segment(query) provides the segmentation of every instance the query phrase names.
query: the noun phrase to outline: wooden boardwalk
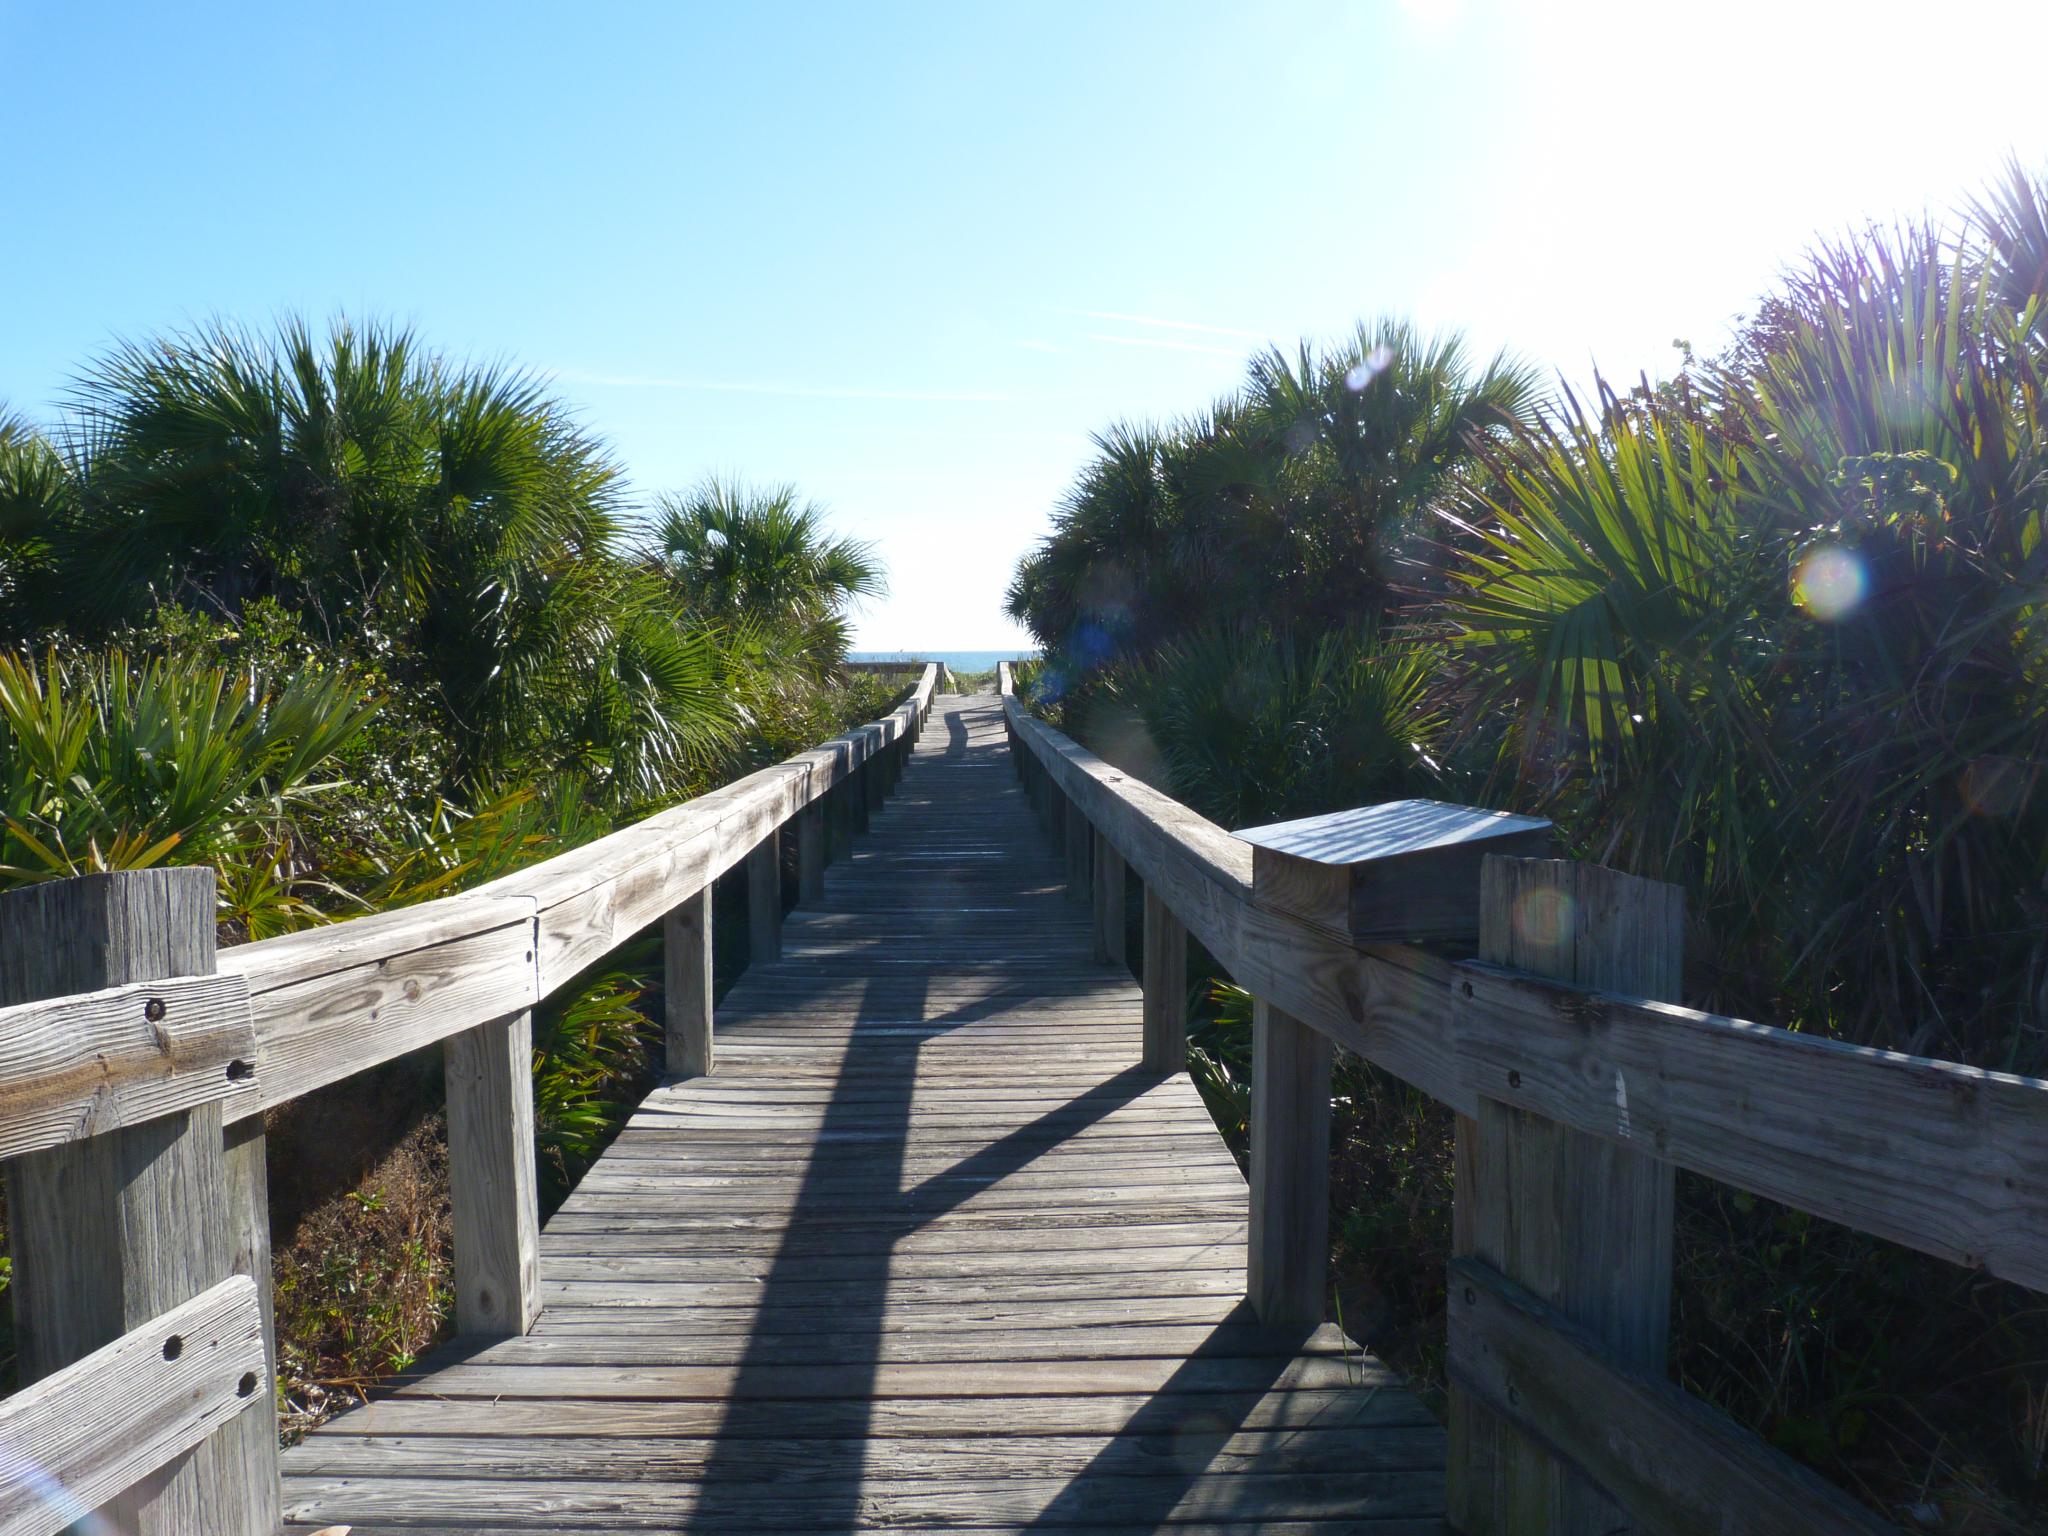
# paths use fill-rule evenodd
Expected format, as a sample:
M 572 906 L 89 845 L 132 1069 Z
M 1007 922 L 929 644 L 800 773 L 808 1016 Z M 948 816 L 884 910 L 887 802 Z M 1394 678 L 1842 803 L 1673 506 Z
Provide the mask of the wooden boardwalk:
M 284 1457 L 284 1499 L 293 1530 L 345 1523 L 359 1536 L 386 1532 L 1097 1531 L 1439 1533 L 1445 1456 L 1442 1430 L 1394 1377 L 1328 1326 L 1308 1338 L 1245 1322 L 1246 1185 L 1188 1079 L 1139 1072 L 1140 991 L 1122 969 L 1092 964 L 1088 909 L 1065 900 L 1061 873 L 1012 774 L 996 698 L 941 697 L 896 796 L 825 881 L 825 899 L 789 915 L 780 962 L 750 969 L 719 1007 L 715 1074 L 658 1088 L 548 1226 L 540 1247 L 545 1312 L 531 1335 L 471 1352 L 445 1350 L 395 1393 L 337 1418 Z

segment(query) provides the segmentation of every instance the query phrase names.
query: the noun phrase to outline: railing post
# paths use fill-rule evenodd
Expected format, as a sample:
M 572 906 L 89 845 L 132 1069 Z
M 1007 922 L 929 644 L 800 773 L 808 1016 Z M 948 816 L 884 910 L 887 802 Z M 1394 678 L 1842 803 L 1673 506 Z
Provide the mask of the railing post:
M 1097 830 L 1093 838 L 1093 856 L 1095 959 L 1100 963 L 1127 964 L 1125 881 L 1125 861 L 1106 835 Z
M 767 835 L 745 858 L 748 905 L 749 962 L 758 965 L 772 963 L 780 958 L 782 912 L 780 858 L 780 828 Z
M 693 1077 L 711 1074 L 714 1066 L 713 962 L 713 885 L 709 883 L 668 912 L 663 922 L 665 1020 L 665 1070 L 672 1077 Z
M 1086 816 L 1070 797 L 1063 801 L 1064 862 L 1067 900 L 1082 904 L 1090 900 L 1091 873 L 1090 864 L 1092 829 Z
M 1248 1299 L 1261 1322 L 1271 1325 L 1314 1325 L 1323 1321 L 1327 1282 L 1332 1047 L 1327 1037 L 1261 999 L 1255 999 L 1250 1138 Z
M 1181 1071 L 1186 1064 L 1186 1025 L 1187 999 L 1186 930 L 1150 883 L 1144 891 L 1143 964 L 1143 1068 L 1165 1074 Z
M 277 1359 L 266 1135 L 262 1113 L 252 1113 L 226 1127 L 224 1138 L 226 1190 L 232 1272 L 250 1277 L 256 1285 L 263 1325 L 266 1381 L 262 1399 L 222 1432 L 227 1455 L 241 1465 L 236 1477 L 249 1500 L 248 1527 L 269 1536 L 283 1520 L 277 1416 Z
M 1453 1251 L 1487 1264 L 1592 1332 L 1617 1361 L 1661 1378 L 1665 1367 L 1672 1273 L 1673 1175 L 1670 1164 L 1485 1097 L 1483 1084 L 1476 1118 L 1457 1120 Z M 1480 959 L 1579 984 L 1669 1002 L 1680 998 L 1683 953 L 1683 890 L 1587 863 L 1487 857 L 1481 874 Z M 1489 1410 L 1454 1377 L 1450 1384 L 1449 1510 L 1453 1526 L 1474 1536 L 1573 1535 L 1631 1528 L 1625 1515 L 1592 1483 Z M 1462 1296 L 1450 1298 L 1449 1327 L 1459 1329 Z
M 863 778 L 866 797 L 866 810 L 870 818 L 884 808 L 888 789 L 887 778 L 887 748 L 878 744 L 873 747 L 863 769 Z
M 14 1304 L 21 1377 L 25 1383 L 49 1375 L 227 1279 L 233 1270 L 236 1224 L 230 1215 L 231 1179 L 220 1104 L 215 1102 L 15 1159 L 8 1166 Z M 82 877 L 26 887 L 0 897 L 0 1003 L 13 1003 L 215 970 L 215 878 L 208 868 L 169 868 Z M 106 1504 L 107 1528 L 147 1536 L 187 1536 L 193 1532 L 270 1536 L 279 1526 L 273 1397 L 241 1415 L 206 1441 Z
M 849 766 L 853 749 L 850 741 L 843 739 L 835 744 L 835 772 L 844 766 L 845 772 L 824 795 L 828 849 L 828 862 L 838 862 L 850 855 L 853 839 L 852 810 L 851 806 L 853 769 Z
M 822 797 L 811 799 L 797 815 L 798 896 L 800 902 L 808 904 L 823 900 L 826 853 L 825 803 Z
M 534 1135 L 532 1018 L 524 1011 L 450 1036 L 444 1046 L 457 1332 L 479 1340 L 523 1336 L 539 1315 L 537 1174 Z

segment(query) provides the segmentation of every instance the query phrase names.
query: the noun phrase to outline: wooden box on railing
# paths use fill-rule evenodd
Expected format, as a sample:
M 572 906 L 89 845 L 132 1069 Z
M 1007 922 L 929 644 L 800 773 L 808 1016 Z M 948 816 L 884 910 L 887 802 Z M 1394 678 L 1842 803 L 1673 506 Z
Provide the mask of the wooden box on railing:
M 1481 860 L 1488 854 L 1543 858 L 1551 852 L 1551 823 L 1542 819 L 1428 800 L 1401 800 L 1246 830 L 1235 834 L 1254 847 L 1254 890 L 1260 904 L 1355 938 L 1416 941 L 1473 941 L 1478 933 Z

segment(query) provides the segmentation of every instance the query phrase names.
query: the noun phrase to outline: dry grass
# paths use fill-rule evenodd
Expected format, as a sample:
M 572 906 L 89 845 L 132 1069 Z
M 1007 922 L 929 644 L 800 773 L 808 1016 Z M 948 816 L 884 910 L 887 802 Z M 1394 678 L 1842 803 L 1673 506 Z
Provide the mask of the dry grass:
M 424 1351 L 447 1335 L 452 1311 L 450 1215 L 445 1120 L 437 1114 L 408 1132 L 353 1188 L 308 1210 L 288 1238 L 280 1232 L 274 1262 L 282 1424 L 287 1440 L 295 1440 L 336 1411 L 360 1400 L 378 1380 L 408 1369 Z

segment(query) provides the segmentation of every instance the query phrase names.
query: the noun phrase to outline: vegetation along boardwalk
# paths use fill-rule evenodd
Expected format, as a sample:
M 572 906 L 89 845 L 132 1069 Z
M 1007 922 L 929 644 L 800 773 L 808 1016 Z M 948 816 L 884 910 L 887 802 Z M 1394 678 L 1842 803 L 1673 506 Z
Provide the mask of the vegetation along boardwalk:
M 718 1008 L 714 1071 L 661 1086 L 545 1229 L 539 1245 L 542 1314 L 529 1335 L 436 1357 L 396 1393 L 337 1418 L 284 1457 L 284 1508 L 289 1521 L 381 1530 L 755 1531 L 921 1529 L 1441 1530 L 1444 1434 L 1419 1402 L 1334 1327 L 1261 1328 L 1246 1311 L 1247 1185 L 1187 1077 L 1141 1067 L 1141 995 L 1124 965 L 1095 961 L 1089 908 L 1069 900 L 1062 863 L 1038 831 L 1010 766 L 999 699 L 941 695 L 889 807 L 783 926 L 781 958 L 751 967 Z

